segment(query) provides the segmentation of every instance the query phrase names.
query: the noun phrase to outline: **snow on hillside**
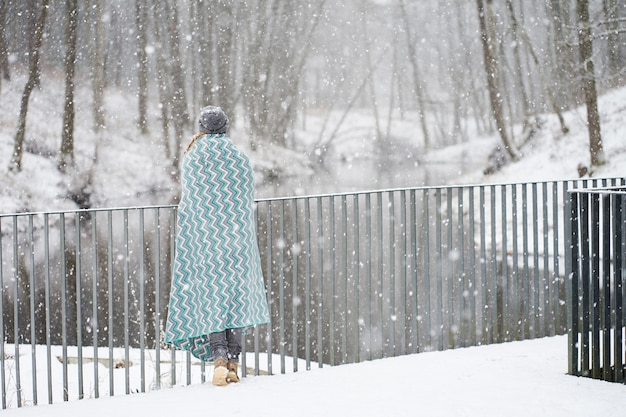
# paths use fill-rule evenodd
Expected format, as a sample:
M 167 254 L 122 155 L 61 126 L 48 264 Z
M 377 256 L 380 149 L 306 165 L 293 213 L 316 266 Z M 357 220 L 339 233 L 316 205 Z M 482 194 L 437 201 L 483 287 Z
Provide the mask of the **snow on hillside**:
M 16 174 L 8 172 L 19 111 L 19 102 L 24 80 L 17 77 L 12 81 L 3 83 L 0 99 L 0 174 L 3 178 L 0 188 L 0 213 L 73 209 L 79 207 L 70 195 L 87 194 L 91 207 L 104 207 L 175 203 L 178 190 L 165 155 L 157 109 L 150 109 L 150 135 L 140 136 L 134 124 L 136 111 L 133 95 L 109 89 L 106 96 L 107 128 L 97 135 L 92 132 L 91 105 L 88 88 L 79 88 L 76 97 L 75 151 L 77 168 L 73 174 L 61 175 L 56 168 L 56 157 L 60 142 L 62 111 L 62 81 L 44 78 L 41 89 L 33 92 L 29 109 L 22 171 Z M 489 153 L 499 142 L 497 136 L 475 138 L 465 143 L 423 153 L 415 143 L 419 134 L 416 121 L 409 115 L 393 123 L 391 134 L 395 141 L 389 152 L 395 170 L 385 180 L 374 178 L 364 184 L 362 170 L 368 169 L 369 165 L 359 165 L 358 161 L 371 159 L 380 153 L 373 139 L 373 121 L 369 112 L 355 111 L 344 122 L 332 147 L 332 154 L 327 161 L 327 172 L 337 171 L 331 188 L 298 179 L 311 177 L 310 155 L 271 146 L 249 153 L 259 177 L 271 175 L 274 169 L 288 167 L 288 175 L 298 178 L 288 193 L 304 194 L 423 185 L 419 177 L 407 175 L 412 165 L 423 164 L 458 166 L 458 171 L 446 175 L 435 185 L 450 184 L 521 182 L 578 178 L 578 164 L 588 165 L 589 155 L 584 106 L 564 114 L 571 133 L 563 137 L 555 116 L 543 114 L 541 128 L 532 141 L 522 147 L 523 159 L 487 177 L 483 173 Z M 608 163 L 593 173 L 595 177 L 625 176 L 626 169 L 626 87 L 608 93 L 600 99 L 600 108 L 604 145 Z M 306 129 L 297 134 L 309 144 L 315 143 L 324 115 L 310 112 Z M 243 133 L 235 129 L 232 133 L 233 139 L 245 149 L 249 145 Z M 325 173 L 316 173 L 315 177 L 323 177 Z M 181 147 L 189 140 L 183 137 Z M 270 196 L 260 188 L 263 196 Z

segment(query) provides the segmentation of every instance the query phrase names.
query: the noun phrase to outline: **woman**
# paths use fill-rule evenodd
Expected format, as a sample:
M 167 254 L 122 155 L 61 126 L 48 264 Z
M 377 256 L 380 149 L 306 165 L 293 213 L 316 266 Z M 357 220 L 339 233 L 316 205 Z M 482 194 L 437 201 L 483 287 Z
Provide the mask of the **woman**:
M 254 185 L 251 166 L 247 156 L 234 145 L 227 133 L 229 126 L 229 119 L 220 107 L 208 106 L 202 109 L 199 119 L 199 133 L 194 136 L 186 151 L 182 162 L 181 177 L 182 192 L 178 208 L 176 250 L 166 329 L 166 342 L 187 350 L 203 361 L 214 360 L 213 384 L 220 386 L 239 381 L 237 373 L 243 328 L 269 322 L 269 312 L 263 280 L 256 237 L 253 204 Z

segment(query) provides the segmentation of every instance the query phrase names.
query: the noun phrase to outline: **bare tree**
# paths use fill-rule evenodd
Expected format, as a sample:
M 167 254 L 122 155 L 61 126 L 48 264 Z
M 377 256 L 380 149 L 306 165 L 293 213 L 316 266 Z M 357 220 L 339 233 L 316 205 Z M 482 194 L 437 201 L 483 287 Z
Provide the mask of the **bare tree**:
M 181 141 L 189 124 L 190 119 L 187 106 L 185 83 L 185 69 L 183 60 L 181 56 L 179 19 L 178 10 L 178 2 L 169 0 L 164 2 L 166 17 L 168 25 L 167 32 L 170 43 L 170 73 L 172 85 L 172 89 L 170 98 L 171 102 L 171 115 L 173 123 L 175 144 L 172 162 L 174 174 L 177 178 L 179 161 L 181 149 Z
M 199 76 L 201 83 L 200 93 L 201 95 L 200 100 L 201 106 L 208 105 L 214 102 L 213 91 L 215 80 L 212 62 L 214 55 L 212 46 L 214 36 L 213 32 L 215 15 L 213 10 L 217 6 L 216 2 L 205 2 L 198 0 L 197 11 L 197 21 L 205 23 L 201 26 L 198 22 L 198 32 Z
M 582 88 L 584 92 L 585 100 L 587 111 L 587 118 L 589 137 L 589 147 L 591 158 L 591 167 L 597 167 L 606 164 L 602 141 L 600 122 L 593 56 L 592 34 L 590 25 L 589 8 L 589 0 L 577 0 L 578 31 L 580 64 L 582 68 Z
M 169 127 L 170 111 L 169 106 L 170 98 L 170 87 L 168 82 L 169 78 L 169 67 L 166 58 L 166 46 L 163 36 L 162 20 L 158 17 L 162 15 L 163 7 L 163 2 L 159 0 L 154 0 L 152 7 L 154 15 L 154 30 L 155 52 L 157 64 L 156 75 L 160 105 L 161 115 L 161 121 L 163 140 L 165 155 L 169 161 L 172 157 L 172 152 L 170 144 Z
M 250 126 L 253 149 L 256 141 L 260 140 L 282 146 L 287 146 L 287 138 L 289 127 L 296 114 L 300 83 L 311 46 L 312 37 L 323 14 L 325 0 L 320 0 L 310 5 L 281 0 L 261 0 L 254 5 L 244 4 L 245 17 L 250 23 L 242 33 L 245 37 L 242 84 L 242 95 L 245 113 Z
M 1 86 L 2 79 L 9 81 L 10 79 L 9 59 L 8 54 L 8 49 L 5 32 L 6 30 L 6 22 L 7 18 L 8 10 L 7 0 L 0 0 L 0 88 Z
M 95 0 L 92 9 L 94 25 L 94 40 L 91 58 L 92 62 L 92 89 L 93 107 L 94 129 L 97 133 L 105 127 L 105 117 L 104 98 L 105 82 L 104 43 L 103 23 L 102 0 Z
M 416 43 L 411 34 L 411 24 L 404 4 L 404 0 L 400 0 L 400 8 L 405 27 L 405 31 L 407 38 L 407 43 L 409 50 L 409 61 L 413 70 L 414 88 L 418 106 L 418 113 L 424 141 L 424 146 L 427 150 L 430 146 L 430 142 L 429 133 L 426 121 L 424 87 L 420 68 L 417 55 Z
M 141 134 L 148 134 L 147 108 L 148 98 L 148 77 L 147 42 L 147 8 L 144 0 L 135 0 L 136 16 L 137 40 L 138 84 L 138 123 Z
M 66 0 L 67 19 L 66 32 L 66 52 L 64 65 L 65 71 L 65 98 L 61 144 L 57 168 L 62 172 L 66 172 L 67 167 L 74 165 L 74 121 L 75 117 L 74 100 L 74 82 L 75 66 L 77 51 L 76 45 L 77 41 L 77 25 L 78 5 L 77 0 Z
M 610 76 L 616 78 L 609 84 L 614 85 L 621 85 L 624 75 L 622 72 L 624 71 L 623 51 L 620 42 L 620 33 L 619 0 L 603 0 L 603 7 L 606 21 L 607 33 L 606 37 L 608 53 L 608 70 Z M 626 7 L 622 4 L 623 9 Z M 626 29 L 621 30 L 626 32 Z
M 39 59 L 42 43 L 49 0 L 42 0 L 39 15 L 35 26 L 35 30 L 33 38 L 33 48 L 30 56 L 29 69 L 29 76 L 22 95 L 18 125 L 14 141 L 14 148 L 9 167 L 9 171 L 20 171 L 22 162 L 24 138 L 25 138 L 26 120 L 30 96 L 38 82 L 39 66 Z
M 504 148 L 512 160 L 515 161 L 519 159 L 515 148 L 508 138 L 504 117 L 503 96 L 500 85 L 499 72 L 495 42 L 495 24 L 493 15 L 492 0 L 485 0 L 484 5 L 482 0 L 477 0 L 477 4 L 480 28 L 480 34 L 483 47 L 483 55 L 492 113 L 495 120 L 497 129 L 502 141 Z
M 236 65 L 235 38 L 237 20 L 236 17 L 236 8 L 234 2 L 223 2 L 219 8 L 214 7 L 215 15 L 213 22 L 214 31 L 213 38 L 215 42 L 215 53 L 213 56 L 216 62 L 216 77 L 213 79 L 217 81 L 212 87 L 215 92 L 214 95 L 217 104 L 223 107 L 233 122 L 235 121 L 235 101 L 237 94 L 235 89 L 236 81 L 235 75 L 236 71 Z

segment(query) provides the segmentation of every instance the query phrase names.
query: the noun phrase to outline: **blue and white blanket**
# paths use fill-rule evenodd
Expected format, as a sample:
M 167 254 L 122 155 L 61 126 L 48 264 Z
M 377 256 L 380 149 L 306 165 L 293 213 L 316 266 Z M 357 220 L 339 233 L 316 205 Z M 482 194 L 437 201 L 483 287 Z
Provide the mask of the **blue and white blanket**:
M 166 342 L 189 351 L 198 358 L 207 362 L 211 357 L 207 334 L 231 328 L 242 328 L 269 322 L 269 312 L 264 285 L 256 236 L 253 203 L 254 186 L 251 165 L 246 155 L 237 148 L 226 134 L 208 134 L 197 137 L 184 157 L 181 172 L 182 193 L 178 208 L 176 250 L 166 329 Z

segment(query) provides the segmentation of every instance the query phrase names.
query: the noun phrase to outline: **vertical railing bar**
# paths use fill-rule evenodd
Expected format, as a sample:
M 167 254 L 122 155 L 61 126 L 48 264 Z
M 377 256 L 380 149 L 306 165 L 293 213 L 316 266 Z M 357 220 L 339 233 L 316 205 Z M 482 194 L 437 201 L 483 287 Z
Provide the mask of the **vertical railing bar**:
M 539 337 L 542 333 L 542 323 L 540 319 L 540 310 L 541 306 L 540 301 L 540 293 L 539 272 L 538 268 L 539 262 L 539 242 L 538 227 L 539 223 L 538 204 L 538 183 L 531 183 L 533 208 L 532 206 L 533 244 L 533 325 L 533 337 Z
M 253 375 L 260 375 L 260 363 L 259 358 L 260 354 L 259 339 L 259 326 L 256 325 L 251 328 L 252 333 L 254 362 Z M 248 367 L 246 343 L 244 343 L 247 339 L 247 332 L 243 330 L 242 335 L 243 340 L 242 343 L 241 368 L 241 374 L 243 378 L 247 377 L 247 371 Z M 253 204 L 253 215 L 256 220 L 254 223 L 254 230 L 258 242 L 259 231 L 258 230 L 258 221 L 259 217 L 258 212 L 258 203 Z M 205 366 L 203 361 L 203 365 L 201 368 L 201 375 L 202 373 L 201 381 L 204 385 L 206 381 L 205 374 Z M 268 293 L 270 289 L 268 285 L 267 289 Z
M 583 376 L 588 376 L 590 368 L 589 361 L 589 350 L 590 344 L 589 340 L 590 320 L 589 300 L 590 266 L 589 247 L 590 243 L 589 232 L 589 194 L 580 195 L 579 213 L 580 233 L 580 241 L 582 245 L 580 259 L 581 268 L 580 273 L 582 292 L 582 315 L 581 338 L 581 345 L 582 367 L 581 371 Z
M 601 375 L 601 364 L 600 355 L 601 351 L 600 342 L 601 320 L 600 307 L 600 247 L 600 202 L 598 194 L 591 194 L 591 202 L 592 200 L 591 209 L 592 223 L 591 232 L 591 248 L 592 270 L 590 277 L 591 279 L 592 302 L 591 306 L 592 314 L 592 330 L 591 334 L 592 340 L 592 378 L 599 379 Z
M 81 280 L 82 274 L 82 266 L 81 259 L 82 255 L 81 238 L 81 213 L 76 213 L 75 218 L 76 238 L 75 261 L 76 267 L 75 271 L 76 311 L 76 338 L 78 362 L 78 394 L 80 400 L 84 398 L 83 360 L 82 331 L 82 284 Z
M 511 319 L 515 333 L 514 335 L 516 340 L 521 340 L 523 333 L 523 318 L 521 310 L 523 303 L 521 300 L 522 293 L 520 284 L 519 269 L 518 226 L 518 220 L 517 184 L 512 184 L 511 192 L 512 242 L 512 262 L 511 285 L 511 298 L 516 301 L 515 309 L 511 313 Z
M 28 230 L 30 246 L 29 255 L 30 253 L 30 305 L 31 349 L 32 382 L 33 400 L 33 405 L 38 405 L 37 384 L 37 347 L 36 330 L 35 307 L 35 252 L 33 218 L 32 214 L 28 216 Z M 0 269 L 2 264 L 0 262 Z
M 550 250 L 549 245 L 548 200 L 548 185 L 545 181 L 542 185 L 542 201 L 543 239 L 543 252 L 542 250 L 544 273 L 544 281 L 543 285 L 544 293 L 544 332 L 542 336 L 554 336 L 554 322 L 552 297 L 553 291 L 551 287 L 551 283 L 549 265 Z
M 92 286 L 92 316 L 90 321 L 93 349 L 93 354 L 94 358 L 93 363 L 94 381 L 99 381 L 99 374 L 98 370 L 99 366 L 98 355 L 98 331 L 99 327 L 98 316 L 98 251 L 97 224 L 97 212 L 92 212 L 91 215 L 92 223 L 92 227 L 93 261 Z M 99 399 L 99 382 L 94 382 L 93 388 L 94 390 L 94 397 Z
M 130 333 L 129 320 L 129 297 L 130 273 L 129 269 L 130 257 L 129 225 L 128 210 L 123 210 L 123 224 L 124 230 L 123 234 L 124 238 L 124 286 L 123 290 L 124 316 L 124 356 L 125 360 L 124 364 L 125 390 L 126 394 L 130 394 L 130 367 L 127 365 L 130 363 L 129 356 Z
M 139 330 L 140 378 L 140 392 L 145 392 L 145 312 L 145 246 L 145 208 L 139 208 L 139 232 L 140 236 L 139 253 L 139 308 L 140 312 L 139 323 Z
M 458 263 L 459 261 L 458 269 L 460 272 L 457 282 L 458 287 L 457 294 L 457 303 L 459 307 L 458 316 L 458 331 L 460 342 L 460 347 L 464 347 L 468 345 L 467 340 L 467 330 L 464 324 L 467 310 L 466 281 L 467 274 L 465 268 L 465 246 L 464 241 L 465 237 L 464 226 L 464 187 L 457 187 L 457 242 L 458 246 L 457 253 Z
M 17 406 L 22 408 L 22 395 L 19 347 L 19 304 L 20 306 L 19 289 L 20 278 L 19 275 L 19 258 L 18 229 L 17 216 L 13 216 L 13 274 L 14 296 L 13 304 L 14 326 L 14 347 L 15 369 L 15 381 L 17 401 Z
M 65 245 L 65 213 L 61 213 L 59 218 L 61 259 L 61 279 L 62 283 L 61 288 L 61 322 L 63 369 L 63 400 L 68 402 L 68 369 L 67 364 L 68 360 L 67 353 L 67 299 L 66 301 L 67 289 L 66 250 Z
M 436 239 L 435 258 L 437 263 L 436 270 L 436 284 L 437 304 L 436 311 L 438 331 L 437 333 L 438 343 L 437 345 L 440 352 L 444 349 L 444 335 L 446 331 L 444 324 L 443 313 L 444 309 L 443 298 L 443 258 L 442 249 L 443 245 L 442 240 L 442 189 L 440 188 L 435 190 L 436 209 L 435 214 L 435 233 Z
M 176 230 L 178 214 L 177 210 L 172 210 L 170 222 L 170 226 L 169 253 L 170 265 L 168 273 L 170 280 L 173 279 L 174 269 L 174 263 L 176 251 Z M 175 386 L 177 383 L 177 352 L 176 348 L 172 345 L 170 349 L 170 357 L 171 361 L 170 366 L 170 380 L 171 386 Z
M 522 329 L 522 340 L 532 334 L 530 328 L 533 326 L 531 317 L 530 294 L 529 248 L 528 227 L 528 184 L 526 183 L 521 185 L 522 189 L 522 255 L 524 266 L 523 265 L 522 287 L 521 289 L 523 294 L 522 297 L 523 302 L 522 313 L 522 318 L 523 322 Z
M 433 316 L 431 307 L 430 262 L 430 211 L 429 207 L 430 203 L 430 190 L 426 188 L 422 192 L 423 198 L 423 219 L 422 230 L 424 235 L 422 243 L 424 247 L 423 266 L 424 298 L 424 306 L 423 310 L 425 315 L 425 326 L 424 333 L 426 336 L 426 345 L 429 350 L 432 349 L 433 344 L 432 325 Z
M 154 323 L 155 329 L 155 360 L 156 388 L 158 391 L 161 387 L 161 322 L 160 288 L 161 284 L 161 220 L 161 208 L 156 208 L 156 224 L 155 237 L 156 245 L 154 257 L 155 267 L 155 287 L 154 291 L 155 313 Z
M 298 372 L 298 352 L 299 348 L 298 341 L 298 308 L 301 304 L 299 294 L 298 276 L 299 272 L 299 262 L 298 262 L 301 251 L 299 238 L 298 217 L 298 212 L 297 208 L 298 200 L 294 198 L 291 200 L 292 214 L 292 246 L 291 250 L 292 256 L 292 322 L 292 336 L 293 372 Z
M 623 311 L 624 307 L 623 302 L 624 293 L 623 282 L 624 277 L 623 274 L 626 269 L 626 258 L 625 254 L 626 246 L 626 237 L 624 236 L 626 219 L 626 190 L 623 190 L 624 193 L 620 196 L 613 196 L 613 209 L 614 229 L 613 240 L 615 281 L 614 285 L 615 301 L 615 333 L 613 349 L 614 355 L 615 376 L 614 381 L 619 382 L 626 382 L 624 379 L 624 364 L 622 343 L 624 342 L 624 336 L 622 327 L 624 326 L 623 315 Z
M 324 289 L 323 281 L 324 277 L 324 264 L 323 260 L 324 256 L 324 234 L 323 230 L 324 226 L 323 221 L 323 206 L 321 197 L 316 197 L 317 215 L 317 222 L 318 228 L 317 232 L 318 250 L 318 282 L 317 293 L 318 301 L 316 306 L 317 316 L 317 339 L 318 361 L 318 367 L 323 368 L 323 349 L 324 345 L 323 340 L 323 330 L 324 320 L 323 309 L 324 305 L 323 301 Z
M 497 237 L 496 204 L 496 185 L 489 186 L 490 194 L 490 249 L 490 267 L 491 272 L 490 289 L 489 291 L 491 296 L 490 298 L 491 327 L 491 336 L 488 342 L 493 343 L 502 341 L 500 332 L 501 328 L 499 324 L 498 313 L 499 312 L 497 283 L 498 279 L 497 262 L 497 252 L 496 241 Z
M 603 290 L 601 303 L 603 307 L 602 327 L 603 339 L 602 345 L 603 349 L 602 359 L 603 365 L 603 379 L 606 381 L 612 381 L 611 362 L 611 311 L 613 304 L 611 298 L 611 223 L 611 207 L 609 194 L 601 197 L 602 227 L 601 238 L 603 243 L 602 254 L 603 266 L 602 270 L 603 274 Z
M 447 295 L 448 317 L 448 331 L 447 344 L 448 348 L 454 348 L 456 345 L 456 341 L 458 333 L 454 331 L 455 314 L 454 295 L 455 280 L 456 272 L 454 266 L 455 261 L 452 255 L 454 250 L 453 241 L 452 201 L 452 188 L 446 188 L 446 219 L 447 225 L 446 229 L 447 233 L 447 238 L 446 247 L 447 251 L 446 256 L 446 262 L 448 266 L 447 274 Z
M 311 370 L 311 259 L 312 255 L 311 234 L 311 221 L 310 202 L 309 198 L 304 198 L 304 223 L 305 229 L 304 233 L 305 253 L 305 292 L 304 290 L 305 300 L 304 304 L 305 312 L 305 321 L 304 325 L 305 331 L 305 356 L 306 370 Z
M 378 243 L 377 247 L 378 249 L 378 272 L 376 286 L 376 302 L 377 306 L 376 311 L 380 325 L 379 328 L 378 335 L 380 342 L 380 358 L 385 357 L 384 352 L 385 340 L 384 333 L 385 321 L 383 315 L 383 301 L 384 293 L 383 284 L 384 256 L 384 252 L 383 248 L 384 244 L 383 225 L 383 205 L 382 192 L 376 192 L 377 210 L 377 220 L 376 222 L 377 230 L 376 234 Z
M 59 221 L 61 257 L 61 330 L 63 365 L 63 401 L 68 401 L 68 386 L 67 363 L 67 301 L 66 297 L 67 293 L 67 265 L 65 257 L 65 213 L 61 213 L 59 216 Z
M 355 294 L 354 298 L 355 338 L 355 362 L 358 363 L 361 361 L 361 357 L 360 353 L 361 349 L 361 320 L 360 303 L 362 291 L 361 292 L 360 273 L 360 258 L 360 222 L 359 199 L 359 195 L 354 193 L 353 197 L 354 237 L 353 235 L 354 243 L 354 281 Z
M 486 243 L 486 227 L 485 204 L 485 186 L 479 186 L 480 226 L 480 267 L 481 271 L 480 278 L 480 282 L 481 306 L 480 304 L 482 326 L 481 327 L 481 337 L 483 345 L 489 343 L 489 334 L 493 325 L 487 318 L 487 314 L 489 311 L 487 301 L 487 266 Z
M 328 328 L 329 334 L 329 359 L 331 366 L 336 365 L 335 358 L 335 320 L 336 298 L 337 291 L 336 286 L 335 272 L 336 264 L 336 253 L 337 247 L 335 213 L 335 197 L 331 196 L 329 198 L 329 216 L 330 227 L 329 232 L 330 258 L 329 262 L 330 266 L 329 271 L 329 287 L 331 292 L 330 296 L 329 311 L 329 324 Z
M 279 228 L 278 263 L 279 267 L 278 276 L 279 308 L 279 350 L 281 374 L 286 374 L 285 347 L 286 343 L 285 338 L 285 285 L 284 269 L 285 269 L 284 253 L 286 245 L 286 241 L 284 224 L 285 218 L 285 200 L 280 200 L 279 223 Z
M 401 233 L 400 247 L 402 263 L 399 271 L 400 273 L 401 287 L 400 296 L 400 312 L 399 316 L 406 327 L 404 328 L 411 328 L 407 324 L 407 305 L 408 301 L 407 280 L 407 269 L 409 264 L 408 260 L 411 255 L 407 253 L 408 247 L 407 243 L 408 235 L 407 212 L 407 205 L 406 190 L 402 190 L 400 193 L 400 211 Z M 401 346 L 400 355 L 405 355 L 408 353 L 406 331 L 401 331 L 401 340 L 400 342 Z
M 273 280 L 272 268 L 273 260 L 273 239 L 272 208 L 272 203 L 268 201 L 267 208 L 266 219 L 267 249 L 266 270 L 268 286 L 268 296 L 270 296 L 272 292 Z M 267 359 L 268 375 L 273 375 L 273 362 L 272 358 L 273 348 L 273 324 L 274 320 L 272 311 L 274 307 L 273 303 L 268 300 L 270 312 L 270 321 L 267 325 Z
M 411 265 L 411 286 L 412 290 L 411 299 L 411 343 L 413 343 L 413 349 L 410 350 L 411 353 L 417 353 L 420 351 L 419 347 L 419 301 L 418 278 L 418 255 L 417 236 L 418 232 L 417 215 L 417 205 L 416 190 L 410 190 L 410 210 L 409 214 L 410 218 L 410 229 Z
M 578 329 L 579 317 L 578 311 L 579 301 L 578 295 L 579 267 L 579 247 L 580 243 L 579 232 L 579 195 L 571 192 L 568 199 L 564 193 L 565 209 L 565 213 L 569 213 L 570 233 L 565 235 L 565 243 L 569 243 L 570 251 L 570 262 L 566 272 L 566 284 L 566 302 L 568 329 L 567 327 L 568 343 L 568 374 L 573 375 L 579 375 L 578 368 L 578 357 L 579 345 Z
M 508 233 L 507 200 L 507 185 L 500 186 L 501 194 L 501 216 L 502 254 L 502 274 L 502 321 L 503 326 L 502 333 L 502 341 L 511 341 L 511 318 L 509 310 L 509 299 L 510 291 L 508 265 L 508 241 L 507 237 Z
M 47 370 L 48 392 L 48 403 L 53 404 L 52 375 L 52 356 L 51 352 L 52 348 L 51 335 L 51 291 L 50 280 L 51 282 L 50 269 L 50 234 L 49 215 L 47 212 L 44 216 L 44 245 L 45 271 L 44 294 L 45 292 L 45 319 L 46 325 L 45 329 L 46 335 L 46 356 Z
M 247 359 L 247 343 L 249 333 L 245 328 L 242 332 L 241 348 L 242 346 L 241 357 L 241 367 L 240 371 L 242 379 L 243 378 L 247 377 L 248 360 Z M 258 325 L 253 325 L 250 330 L 253 334 L 254 346 L 254 355 L 257 359 L 255 362 L 254 374 L 256 375 L 259 373 L 258 368 Z M 254 230 L 258 245 L 258 203 L 254 203 L 252 208 L 254 220 Z M 201 364 L 201 382 L 203 385 L 206 381 L 206 364 L 203 360 Z
M 5 297 L 3 268 L 2 267 L 3 263 L 2 222 L 3 218 L 0 218 L 0 340 L 5 341 L 4 312 L 4 301 Z M 5 343 L 0 343 L 0 385 L 2 409 L 7 409 L 6 371 L 5 364 L 6 359 L 5 348 Z M 49 380 L 48 388 L 51 389 L 51 384 Z M 48 362 L 48 370 L 50 370 L 50 362 Z
M 395 231 L 395 200 L 394 192 L 390 191 L 387 195 L 388 196 L 389 236 L 389 295 L 388 293 L 389 301 L 389 341 L 391 356 L 396 356 L 395 326 L 397 319 L 397 315 L 395 299 L 396 274 L 395 249 L 396 242 Z
M 113 339 L 114 334 L 113 329 L 114 320 L 113 315 L 114 308 L 113 301 L 113 221 L 112 210 L 107 212 L 108 253 L 107 266 L 108 271 L 107 282 L 108 289 L 107 296 L 108 322 L 108 356 L 109 362 L 108 366 L 109 376 L 109 396 L 114 396 L 114 382 Z
M 470 331 L 470 343 L 472 346 L 477 345 L 478 336 L 477 315 L 476 309 L 477 305 L 476 300 L 479 293 L 476 283 L 476 265 L 475 212 L 475 186 L 469 186 L 469 217 L 468 221 L 469 233 L 468 239 L 469 245 L 469 260 L 470 264 L 469 269 L 469 280 L 468 284 L 470 305 L 470 323 L 469 327 Z
M 372 268 L 371 264 L 372 252 L 372 227 L 371 198 L 371 193 L 365 193 L 366 217 L 366 234 L 365 238 L 366 246 L 366 260 L 365 264 L 366 268 L 365 275 L 366 273 L 366 283 L 367 287 L 365 292 L 367 295 L 366 301 L 367 315 L 368 319 L 365 325 L 365 329 L 372 329 Z M 369 331 L 368 332 L 367 360 L 372 360 L 373 332 Z
M 559 243 L 559 212 L 558 207 L 560 207 L 559 201 L 558 184 L 557 182 L 552 182 L 552 212 L 553 218 L 552 222 L 553 246 L 553 272 L 550 278 L 552 283 L 553 292 L 552 303 L 553 308 L 554 334 L 562 334 L 562 328 L 563 318 L 561 314 L 560 293 L 560 255 L 561 253 Z
M 341 316 L 341 330 L 341 347 L 342 353 L 341 364 L 348 364 L 348 314 L 352 314 L 349 302 L 348 292 L 350 279 L 348 273 L 348 227 L 347 223 L 349 222 L 347 207 L 347 195 L 343 195 L 341 198 L 341 215 L 342 233 L 341 233 L 343 245 L 342 244 L 343 251 L 340 260 L 344 286 L 343 291 L 343 297 L 342 304 L 344 313 Z

